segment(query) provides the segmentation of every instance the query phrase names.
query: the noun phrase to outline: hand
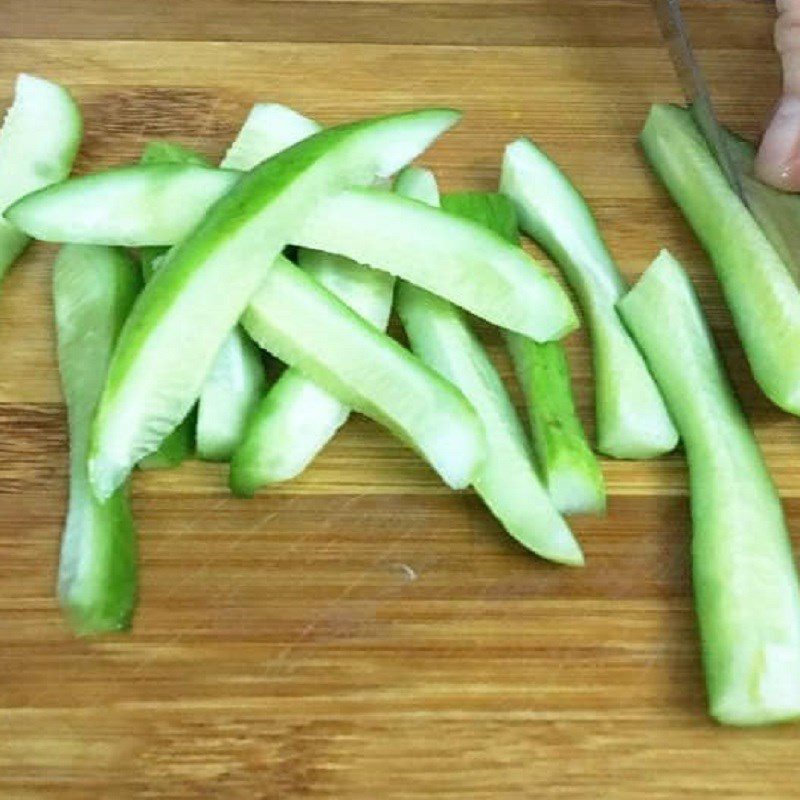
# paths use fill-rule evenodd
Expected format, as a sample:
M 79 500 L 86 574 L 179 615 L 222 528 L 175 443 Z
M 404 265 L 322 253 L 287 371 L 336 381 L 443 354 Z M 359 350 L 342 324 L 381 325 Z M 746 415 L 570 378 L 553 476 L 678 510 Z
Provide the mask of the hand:
M 775 45 L 782 61 L 783 79 L 783 94 L 761 144 L 756 164 L 757 173 L 762 180 L 784 190 L 800 192 L 800 0 L 777 0 L 778 17 L 775 28 Z

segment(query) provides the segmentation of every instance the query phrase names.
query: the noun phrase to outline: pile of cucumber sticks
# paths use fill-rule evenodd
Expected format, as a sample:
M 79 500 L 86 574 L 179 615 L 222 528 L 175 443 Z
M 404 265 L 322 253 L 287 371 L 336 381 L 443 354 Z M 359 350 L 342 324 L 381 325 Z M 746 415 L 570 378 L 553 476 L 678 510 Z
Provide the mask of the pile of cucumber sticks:
M 230 462 L 230 487 L 239 496 L 299 475 L 355 410 L 377 420 L 420 454 L 453 490 L 472 486 L 509 534 L 543 559 L 583 565 L 583 553 L 563 515 L 605 510 L 603 475 L 575 410 L 563 338 L 579 325 L 573 303 L 557 281 L 520 247 L 519 228 L 536 240 L 563 270 L 591 334 L 594 366 L 598 452 L 622 459 L 654 458 L 683 444 L 690 467 L 695 589 L 712 716 L 727 724 L 761 724 L 800 716 L 800 592 L 779 498 L 727 378 L 690 282 L 673 256 L 663 251 L 630 291 L 607 249 L 584 199 L 551 160 L 526 138 L 515 141 L 504 152 L 499 193 L 467 192 L 440 195 L 433 172 L 408 165 L 460 117 L 449 109 L 423 109 L 327 128 L 275 103 L 254 106 L 219 168 L 175 143 L 148 142 L 139 163 L 68 179 L 81 136 L 81 114 L 67 90 L 23 74 L 0 136 L 0 273 L 16 259 L 30 237 L 63 244 L 55 262 L 53 284 L 59 366 L 69 416 L 70 496 L 59 570 L 59 598 L 75 631 L 85 634 L 128 628 L 136 601 L 136 544 L 127 487 L 132 469 L 174 467 L 190 456 Z M 756 379 L 776 405 L 800 414 L 800 296 L 793 277 L 793 251 L 776 249 L 727 184 L 686 109 L 654 105 L 641 137 L 645 152 L 711 256 Z M 529 438 L 465 311 L 501 328 L 526 401 Z M 761 187 L 762 208 L 798 215 L 798 200 Z M 265 377 L 263 350 L 285 363 L 286 369 L 271 385 Z M 404 327 L 410 350 L 385 334 L 393 308 Z M 738 157 L 752 169 L 752 146 L 733 138 Z

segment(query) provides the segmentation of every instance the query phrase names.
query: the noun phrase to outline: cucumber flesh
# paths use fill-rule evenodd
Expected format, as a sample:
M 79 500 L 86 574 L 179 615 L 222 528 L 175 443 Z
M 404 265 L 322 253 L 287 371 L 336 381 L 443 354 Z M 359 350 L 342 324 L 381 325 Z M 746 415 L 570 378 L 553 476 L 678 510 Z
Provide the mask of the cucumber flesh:
M 141 469 L 170 469 L 178 466 L 191 456 L 195 449 L 196 409 L 193 409 L 173 431 L 164 439 L 156 450 L 143 458 L 138 465 Z M 140 164 L 182 163 L 208 167 L 209 163 L 204 156 L 181 145 L 163 140 L 154 140 L 147 143 L 140 159 Z M 169 248 L 162 247 L 142 247 L 140 251 L 140 261 L 143 279 L 146 283 L 152 276 Z
M 582 565 L 584 561 L 580 547 L 539 480 L 523 429 L 497 371 L 459 309 L 442 299 L 408 283 L 400 282 L 397 292 L 397 309 L 414 352 L 426 363 L 459 388 L 475 409 L 484 427 L 486 438 L 486 457 L 476 473 L 472 483 L 476 491 L 509 534 L 525 547 L 545 558 L 570 565 Z M 420 201 L 438 205 L 439 195 L 434 175 L 426 170 L 408 168 L 401 173 L 395 187 L 397 192 Z
M 583 310 L 591 336 L 594 363 L 597 446 L 601 452 L 613 457 L 638 459 L 651 458 L 673 450 L 677 443 L 677 435 L 657 388 L 640 354 L 618 318 L 614 305 L 626 290 L 626 284 L 605 246 L 594 219 L 583 198 L 569 180 L 543 152 L 527 139 L 519 139 L 508 146 L 504 155 L 500 190 L 514 202 L 522 229 L 542 246 L 561 267 Z
M 472 408 L 460 392 L 392 339 L 382 333 L 310 276 L 282 257 L 278 257 L 263 284 L 248 306 L 242 318 L 243 326 L 259 344 L 288 365 L 293 366 L 341 402 L 383 424 L 427 459 L 447 484 L 453 488 L 463 488 L 469 484 L 484 455 L 484 439 L 481 425 Z
M 710 257 L 754 377 L 768 398 L 786 411 L 800 415 L 800 291 L 772 245 L 736 194 L 731 189 L 688 111 L 675 106 L 653 105 L 640 138 L 646 156 L 679 207 Z
M 92 417 L 103 386 L 117 336 L 139 290 L 140 282 L 135 264 L 123 252 L 103 247 L 67 245 L 60 252 L 55 262 L 53 289 L 59 369 L 68 413 L 70 450 L 69 504 L 62 540 L 58 587 L 60 601 L 72 626 L 78 633 L 87 634 L 123 629 L 129 626 L 136 600 L 137 570 L 136 544 L 127 486 L 121 486 L 103 503 L 96 499 L 91 491 L 86 463 Z
M 240 172 L 180 163 L 150 163 L 146 165 L 125 166 L 70 179 L 26 195 L 6 209 L 5 218 L 33 238 L 45 241 L 136 247 L 155 246 L 168 247 L 185 239 L 203 218 L 211 206 L 243 178 Z
M 0 214 L 12 203 L 20 197 L 49 184 L 63 180 L 69 174 L 82 137 L 82 116 L 74 100 L 67 90 L 57 84 L 26 74 L 19 74 L 16 83 L 14 101 L 7 113 L 0 132 Z M 27 245 L 29 238 L 12 224 L 0 217 L 0 279 Z
M 344 190 L 320 201 L 291 231 L 290 243 L 337 254 L 408 280 L 461 306 L 480 317 L 542 341 L 560 337 L 578 326 L 571 302 L 556 281 L 519 247 L 513 247 L 484 226 L 376 188 Z M 144 173 L 141 166 L 136 174 L 129 168 L 78 178 L 20 201 L 6 213 L 11 220 L 40 238 L 138 246 L 182 239 L 198 216 L 199 206 L 227 187 L 227 173 L 218 173 L 197 197 L 187 196 L 179 213 L 170 214 L 157 198 L 178 195 L 176 190 L 164 188 L 166 184 L 185 182 L 175 173 Z M 207 173 L 198 167 L 186 167 L 194 180 Z M 197 200 L 198 209 L 187 208 Z M 103 208 L 89 212 L 97 203 Z
M 329 128 L 262 163 L 238 182 L 234 188 L 211 208 L 189 238 L 173 249 L 143 291 L 120 336 L 96 418 L 90 457 L 90 474 L 96 494 L 104 499 L 123 481 L 133 465 L 154 449 L 188 413 L 200 393 L 204 380 L 223 341 L 239 319 L 251 297 L 268 276 L 273 261 L 292 237 L 292 231 L 323 197 L 352 184 L 364 184 L 379 176 L 393 173 L 416 156 L 459 117 L 454 111 L 429 109 Z
M 623 318 L 642 349 L 663 392 L 684 444 L 689 467 L 693 529 L 692 548 L 694 586 L 711 715 L 724 724 L 757 725 L 800 717 L 800 590 L 780 501 L 757 444 L 728 381 L 694 291 L 684 271 L 668 253 L 663 252 L 619 305 Z
M 559 342 L 539 343 L 513 332 L 505 332 L 505 338 L 526 403 L 528 417 L 539 468 L 548 491 L 557 509 L 563 513 L 602 513 L 606 504 L 605 486 L 600 464 L 591 449 L 575 407 L 568 361 L 564 346 Z M 442 200 L 443 207 L 452 213 L 459 214 L 484 224 L 515 245 L 520 245 L 516 214 L 513 204 L 504 195 L 478 192 L 465 192 L 443 195 Z
M 262 486 L 291 479 L 300 474 L 331 439 L 348 418 L 350 409 L 329 392 L 318 386 L 297 368 L 288 368 L 266 395 L 250 419 L 243 438 L 231 462 L 230 483 L 234 493 L 248 497 Z M 300 249 L 299 264 L 304 271 L 380 331 L 386 330 L 391 310 L 394 284 L 392 276 L 341 257 L 318 251 Z
M 520 249 L 512 246 L 483 226 L 421 203 L 376 189 L 352 189 L 321 202 L 292 239 L 295 244 L 330 251 L 383 270 L 436 294 L 491 322 L 520 332 L 542 341 L 561 337 L 576 327 L 577 321 L 569 299 L 554 279 Z

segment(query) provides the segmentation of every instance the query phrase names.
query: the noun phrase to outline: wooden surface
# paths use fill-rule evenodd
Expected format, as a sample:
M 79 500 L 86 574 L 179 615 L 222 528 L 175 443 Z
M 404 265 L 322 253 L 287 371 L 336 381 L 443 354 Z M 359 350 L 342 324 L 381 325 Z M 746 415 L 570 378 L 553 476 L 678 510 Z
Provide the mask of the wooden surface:
M 179 472 L 136 476 L 134 501 L 141 539 L 141 603 L 133 634 L 94 642 L 68 635 L 52 598 L 58 538 L 64 511 L 67 443 L 53 357 L 49 279 L 53 248 L 36 244 L 7 278 L 0 298 L 0 794 L 3 798 L 316 798 L 421 800 L 425 798 L 797 798 L 799 727 L 744 731 L 720 729 L 707 720 L 688 576 L 688 513 L 684 467 L 679 454 L 653 463 L 604 463 L 611 494 L 607 518 L 574 520 L 589 561 L 585 570 L 560 569 L 540 562 L 510 542 L 472 494 L 452 495 L 413 455 L 368 421 L 355 419 L 303 478 L 246 502 L 228 496 L 223 468 L 192 463 Z M 643 163 L 634 140 L 650 101 L 678 99 L 677 86 L 645 0 L 394 1 L 222 2 L 0 0 L 0 100 L 10 99 L 13 74 L 24 69 L 67 83 L 86 110 L 86 137 L 79 164 L 81 172 L 132 159 L 149 137 L 170 137 L 219 156 L 252 102 L 278 99 L 326 123 L 423 104 L 450 104 L 466 110 L 465 122 L 426 156 L 445 188 L 495 188 L 502 146 L 519 133 L 534 136 L 567 168 L 590 199 L 624 272 L 634 278 L 663 245 L 689 264 L 783 497 L 791 526 L 800 535 L 800 424 L 769 406 L 752 387 L 704 256 Z M 744 0 L 686 1 L 725 120 L 756 135 L 778 89 L 778 68 L 770 48 L 771 4 Z M 584 419 L 592 425 L 586 345 L 578 334 L 569 342 Z M 506 372 L 497 337 L 484 333 Z

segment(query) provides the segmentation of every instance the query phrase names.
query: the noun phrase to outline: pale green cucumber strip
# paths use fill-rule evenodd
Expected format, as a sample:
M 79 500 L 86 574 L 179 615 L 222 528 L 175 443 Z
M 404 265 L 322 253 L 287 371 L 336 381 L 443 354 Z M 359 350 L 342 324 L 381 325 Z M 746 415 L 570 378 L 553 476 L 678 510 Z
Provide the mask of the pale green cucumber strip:
M 299 475 L 326 445 L 348 418 L 350 409 L 333 395 L 317 385 L 297 368 L 288 368 L 266 394 L 251 417 L 242 440 L 231 462 L 230 485 L 234 492 L 243 496 L 249 496 L 262 486 L 291 479 Z M 301 268 L 378 330 L 385 330 L 390 316 L 395 279 L 387 274 L 356 263 L 342 257 L 302 248 L 298 254 Z
M 619 305 L 622 316 L 638 342 L 660 386 L 683 440 L 689 467 L 693 529 L 692 548 L 694 586 L 711 715 L 721 723 L 736 725 L 758 725 L 800 717 L 800 590 L 780 501 L 755 439 L 727 379 L 696 296 L 682 268 L 664 251 Z
M 348 418 L 350 409 L 331 394 L 315 384 L 296 368 L 288 368 L 262 399 L 249 421 L 242 439 L 231 461 L 230 484 L 235 493 L 248 497 L 262 486 L 291 479 L 302 472 Z M 300 266 L 340 299 L 381 330 L 385 330 L 391 310 L 394 280 L 391 276 L 338 256 L 301 248 L 298 255 Z M 294 144 L 319 130 L 316 123 L 283 106 L 272 104 L 254 107 L 244 128 L 252 131 L 252 138 L 240 136 L 229 151 L 237 159 L 257 160 Z M 225 166 L 247 166 L 239 161 Z
M 425 204 L 376 189 L 351 189 L 321 202 L 292 239 L 295 244 L 333 252 L 386 271 L 450 301 L 493 323 L 543 341 L 561 337 L 578 325 L 569 299 L 555 280 L 534 260 L 485 227 Z
M 139 290 L 140 282 L 136 265 L 121 251 L 103 247 L 65 245 L 56 259 L 53 280 L 53 289 L 59 369 L 68 413 L 70 452 L 69 504 L 62 539 L 58 584 L 60 601 L 72 626 L 78 633 L 87 634 L 123 629 L 129 626 L 136 602 L 137 584 L 137 551 L 127 486 L 122 486 L 103 502 L 97 500 L 91 490 L 86 463 L 92 417 L 106 378 L 106 372 L 118 334 Z
M 721 128 L 728 150 L 738 167 L 743 190 L 750 210 L 766 236 L 789 271 L 795 283 L 800 282 L 800 195 L 778 190 L 761 182 L 755 175 L 756 146 L 725 128 Z
M 196 434 L 197 449 L 199 457 L 210 460 L 230 460 L 243 439 L 249 420 L 257 408 L 266 388 L 264 369 L 258 348 L 241 328 L 237 325 L 222 346 L 207 377 L 199 398 Z M 247 171 L 266 159 L 319 131 L 319 125 L 288 108 L 277 104 L 257 104 L 251 110 L 237 136 L 221 163 L 221 168 Z
M 136 247 L 155 246 L 168 247 L 184 240 L 205 216 L 211 206 L 242 180 L 242 172 L 182 163 L 150 163 L 146 165 L 125 166 L 69 179 L 26 195 L 6 209 L 5 218 L 32 237 L 44 241 Z
M 366 183 L 400 169 L 457 120 L 459 114 L 449 110 L 429 109 L 359 122 L 327 129 L 265 161 L 241 179 L 231 191 L 215 203 L 191 235 L 174 248 L 143 291 L 123 329 L 96 417 L 90 459 L 90 474 L 95 492 L 103 498 L 121 483 L 135 463 L 155 449 L 188 412 L 198 396 L 216 354 L 253 295 L 268 276 L 273 261 L 292 237 L 293 231 L 324 197 L 349 185 Z
M 729 186 L 688 111 L 675 106 L 653 105 L 641 135 L 641 143 L 649 161 L 681 210 L 710 257 L 754 377 L 764 392 L 776 405 L 794 414 L 800 414 L 800 293 L 789 272 L 755 220 Z
M 192 409 L 179 425 L 164 439 L 156 450 L 143 458 L 138 465 L 141 469 L 168 469 L 177 467 L 195 452 L 195 434 L 197 415 L 196 409 Z M 208 160 L 202 155 L 179 144 L 162 140 L 152 140 L 145 145 L 139 164 L 161 164 L 165 163 L 192 164 L 198 166 L 210 166 Z M 148 282 L 169 248 L 164 247 L 142 247 L 140 251 L 140 260 L 144 281 Z
M 398 286 L 396 307 L 414 352 L 427 364 L 460 389 L 476 411 L 485 431 L 486 457 L 473 478 L 473 487 L 508 533 L 526 548 L 547 559 L 571 565 L 582 565 L 585 561 L 580 547 L 537 476 L 525 434 L 497 371 L 459 309 L 448 302 L 422 289 L 401 281 Z M 439 205 L 439 193 L 433 173 L 409 167 L 396 180 L 395 191 L 419 201 Z
M 511 332 L 505 332 L 506 343 L 526 402 L 527 412 L 539 468 L 548 491 L 558 510 L 563 513 L 602 513 L 606 504 L 605 484 L 599 462 L 592 451 L 575 407 L 568 361 L 565 349 L 560 342 L 538 343 L 524 336 Z M 519 246 L 520 242 L 515 208 L 505 195 L 477 192 L 464 192 L 443 195 L 442 203 L 446 210 L 472 219 L 494 230 L 508 241 Z
M 459 391 L 409 352 L 365 320 L 312 277 L 280 256 L 243 314 L 242 323 L 251 336 L 265 349 L 290 366 L 295 367 L 341 402 L 383 424 L 423 456 L 451 488 L 463 488 L 469 485 L 484 455 L 484 438 L 481 424 L 470 405 Z
M 24 195 L 49 184 L 63 180 L 69 174 L 82 137 L 82 117 L 77 105 L 68 91 L 59 85 L 30 75 L 20 74 L 16 82 L 14 100 L 5 117 L 0 133 L 0 214 L 13 202 Z M 30 239 L 11 223 L 0 217 L 0 279 L 25 248 Z
M 571 302 L 557 282 L 520 248 L 512 246 L 481 225 L 379 189 L 347 189 L 320 201 L 292 230 L 289 240 L 293 244 L 335 253 L 401 277 L 447 299 L 489 321 L 543 341 L 563 336 L 578 325 Z M 199 216 L 187 208 L 195 198 L 187 196 L 180 212 L 157 216 L 160 194 L 172 197 L 177 193 L 163 186 L 179 179 L 176 173 L 146 174 L 141 166 L 138 173 L 119 170 L 73 180 L 18 202 L 6 214 L 21 226 L 51 240 L 71 240 L 142 245 L 181 240 L 188 231 L 186 224 Z M 211 182 L 221 193 L 228 178 L 220 172 L 198 196 L 207 203 L 212 193 Z M 196 177 L 207 173 L 197 167 L 186 167 Z M 98 214 L 85 210 L 98 204 L 103 208 Z M 84 215 L 92 220 L 89 227 L 81 219 Z
M 657 388 L 641 356 L 618 317 L 614 305 L 625 291 L 626 285 L 603 241 L 594 219 L 584 199 L 570 181 L 546 155 L 529 140 L 522 138 L 509 145 L 504 154 L 500 191 L 514 201 L 521 228 L 544 248 L 559 265 L 577 297 L 588 324 L 592 344 L 595 385 L 597 445 L 601 452 L 613 457 L 639 459 L 651 458 L 672 450 L 677 445 L 677 435 Z

